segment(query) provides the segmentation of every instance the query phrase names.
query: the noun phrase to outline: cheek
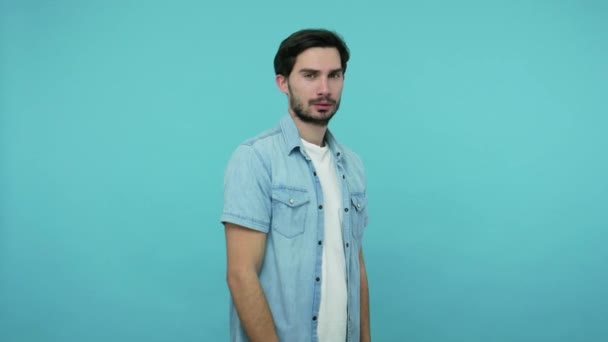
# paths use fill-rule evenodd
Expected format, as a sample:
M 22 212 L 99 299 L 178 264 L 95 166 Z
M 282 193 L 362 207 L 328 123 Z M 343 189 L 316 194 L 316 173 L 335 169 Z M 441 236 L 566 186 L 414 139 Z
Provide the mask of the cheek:
M 342 80 L 335 80 L 335 81 L 330 83 L 330 84 L 332 87 L 332 89 L 338 92 L 341 92 L 344 84 Z
M 341 85 L 333 88 L 331 92 L 335 98 L 340 98 L 343 89 L 342 85 Z

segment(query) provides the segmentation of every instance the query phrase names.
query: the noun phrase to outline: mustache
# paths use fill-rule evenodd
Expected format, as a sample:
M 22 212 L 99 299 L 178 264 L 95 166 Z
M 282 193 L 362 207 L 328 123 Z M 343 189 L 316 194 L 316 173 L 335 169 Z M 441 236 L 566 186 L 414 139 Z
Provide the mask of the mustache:
M 322 97 L 312 100 L 309 101 L 309 104 L 313 105 L 314 104 L 322 103 L 323 102 L 331 104 L 336 104 L 336 100 L 335 100 L 328 96 L 324 97 Z

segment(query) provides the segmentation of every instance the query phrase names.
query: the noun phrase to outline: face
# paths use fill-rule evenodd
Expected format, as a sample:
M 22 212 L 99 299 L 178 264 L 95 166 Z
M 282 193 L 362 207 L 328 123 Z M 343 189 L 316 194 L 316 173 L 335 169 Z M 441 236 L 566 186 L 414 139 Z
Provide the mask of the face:
M 337 48 L 320 48 L 316 47 L 307 49 L 297 56 L 295 64 L 291 73 L 287 78 L 281 75 L 277 75 L 277 83 L 282 91 L 288 95 L 290 112 L 304 122 L 322 126 L 326 126 L 330 120 L 339 108 L 344 79 L 340 56 Z

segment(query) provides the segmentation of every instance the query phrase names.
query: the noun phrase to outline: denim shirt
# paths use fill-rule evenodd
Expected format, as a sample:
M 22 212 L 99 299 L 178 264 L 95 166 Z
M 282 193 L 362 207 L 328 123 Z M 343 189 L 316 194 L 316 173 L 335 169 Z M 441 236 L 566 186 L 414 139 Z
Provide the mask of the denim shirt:
M 266 248 L 259 276 L 273 319 L 280 342 L 317 342 L 317 320 L 321 297 L 321 278 L 324 225 L 323 192 L 312 162 L 302 145 L 298 131 L 292 118 L 287 114 L 280 121 L 279 125 L 239 145 L 232 156 L 225 171 L 224 186 L 224 202 L 221 220 L 266 233 Z M 360 273 L 359 256 L 364 230 L 368 221 L 365 173 L 361 159 L 353 152 L 337 142 L 328 129 L 325 139 L 336 161 L 336 170 L 341 187 L 343 216 L 342 233 L 344 247 L 347 282 L 347 341 L 360 341 Z M 230 309 L 230 326 L 231 342 L 248 341 L 231 298 Z

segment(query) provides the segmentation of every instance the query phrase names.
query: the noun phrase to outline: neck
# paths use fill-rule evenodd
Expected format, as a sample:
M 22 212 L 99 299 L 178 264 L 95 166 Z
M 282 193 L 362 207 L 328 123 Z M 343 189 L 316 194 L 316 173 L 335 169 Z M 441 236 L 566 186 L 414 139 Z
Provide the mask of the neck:
M 327 125 L 318 125 L 302 121 L 294 114 L 290 111 L 291 116 L 297 128 L 301 138 L 308 142 L 319 146 L 323 148 L 325 144 L 324 139 L 327 129 Z

